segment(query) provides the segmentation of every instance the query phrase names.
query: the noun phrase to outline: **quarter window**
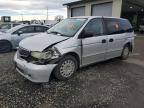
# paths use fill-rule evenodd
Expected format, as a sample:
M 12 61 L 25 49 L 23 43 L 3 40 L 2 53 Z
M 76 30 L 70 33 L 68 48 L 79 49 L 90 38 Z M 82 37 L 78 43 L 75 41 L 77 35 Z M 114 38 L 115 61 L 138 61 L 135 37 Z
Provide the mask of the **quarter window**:
M 119 20 L 120 25 L 122 30 L 125 32 L 133 32 L 133 29 L 129 21 L 127 20 Z
M 108 34 L 119 34 L 129 32 L 133 32 L 132 26 L 131 25 L 128 20 L 122 19 L 115 19 L 111 18 L 107 18 L 105 19 L 106 23 L 108 32 Z

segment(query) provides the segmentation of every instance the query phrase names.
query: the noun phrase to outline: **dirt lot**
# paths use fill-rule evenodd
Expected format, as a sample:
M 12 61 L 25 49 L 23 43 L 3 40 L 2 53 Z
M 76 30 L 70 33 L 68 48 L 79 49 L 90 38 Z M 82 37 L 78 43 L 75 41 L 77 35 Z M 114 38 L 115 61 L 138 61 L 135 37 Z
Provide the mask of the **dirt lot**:
M 89 66 L 78 71 L 75 76 L 71 79 L 67 81 L 57 81 L 53 77 L 49 83 L 39 84 L 35 84 L 30 82 L 24 78 L 20 75 L 14 70 L 13 61 L 14 52 L 6 54 L 0 54 L 0 108 L 144 108 L 144 36 L 136 37 L 136 45 L 134 53 L 130 57 L 127 61 L 122 61 L 118 59 L 113 59 L 105 62 L 94 64 L 96 65 Z

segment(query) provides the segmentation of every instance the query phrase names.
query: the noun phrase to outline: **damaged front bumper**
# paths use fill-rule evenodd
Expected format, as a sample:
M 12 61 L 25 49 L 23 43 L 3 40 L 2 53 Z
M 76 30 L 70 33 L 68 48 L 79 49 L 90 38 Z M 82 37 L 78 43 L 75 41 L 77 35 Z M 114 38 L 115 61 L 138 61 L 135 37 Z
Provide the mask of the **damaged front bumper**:
M 23 76 L 29 80 L 33 82 L 40 83 L 44 82 L 48 82 L 51 74 L 54 69 L 57 65 L 58 64 L 51 64 L 43 65 L 39 65 L 28 62 L 25 60 L 24 60 L 18 56 L 18 53 L 16 53 L 14 59 L 16 70 Z

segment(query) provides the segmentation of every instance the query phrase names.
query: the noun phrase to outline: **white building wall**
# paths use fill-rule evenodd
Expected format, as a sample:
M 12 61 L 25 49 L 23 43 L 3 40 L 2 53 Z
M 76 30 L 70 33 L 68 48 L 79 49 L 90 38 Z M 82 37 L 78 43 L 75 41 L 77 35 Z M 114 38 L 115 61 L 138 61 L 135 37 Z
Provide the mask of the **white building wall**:
M 112 14 L 113 17 L 121 17 L 122 5 L 122 0 L 113 0 Z
M 67 16 L 68 18 L 71 17 L 71 9 L 68 5 L 67 7 Z
M 91 16 L 91 3 L 87 3 L 85 7 L 85 16 Z
M 91 13 L 92 9 L 91 9 L 93 4 L 98 4 L 110 2 L 113 2 L 112 11 L 112 16 L 115 17 L 120 17 L 121 15 L 122 1 L 123 0 L 98 0 L 98 1 L 83 3 L 79 4 L 70 6 L 67 7 L 68 11 L 68 12 L 67 16 L 70 17 L 71 17 L 71 9 L 77 7 L 85 6 L 85 16 L 91 16 L 92 11 Z

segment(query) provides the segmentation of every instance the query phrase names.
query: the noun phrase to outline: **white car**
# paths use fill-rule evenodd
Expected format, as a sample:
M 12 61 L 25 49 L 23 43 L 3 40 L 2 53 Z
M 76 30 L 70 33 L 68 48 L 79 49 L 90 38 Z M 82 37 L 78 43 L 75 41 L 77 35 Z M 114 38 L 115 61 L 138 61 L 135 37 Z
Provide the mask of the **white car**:
M 13 49 L 16 49 L 18 46 L 20 41 L 28 37 L 30 37 L 38 34 L 41 33 L 46 32 L 44 31 L 48 30 L 48 27 L 46 26 L 34 24 L 32 25 L 27 24 L 23 24 L 18 26 L 17 26 L 10 29 L 4 32 L 0 32 L 0 51 L 1 53 L 5 52 L 9 52 Z
M 22 23 L 4 23 L 0 25 L 0 32 L 3 32 L 8 30 L 12 28 L 13 27 L 20 25 Z
M 144 32 L 144 25 L 140 25 L 139 30 L 140 32 Z
M 67 80 L 73 76 L 77 69 L 88 65 L 93 63 L 102 61 L 117 57 L 120 57 L 125 60 L 129 57 L 129 53 L 132 52 L 134 43 L 134 37 L 135 35 L 131 25 L 128 20 L 124 19 L 107 17 L 96 17 L 94 16 L 88 17 L 78 17 L 66 19 L 57 24 L 48 30 L 47 33 L 39 34 L 38 36 L 27 38 L 20 42 L 19 47 L 14 59 L 17 71 L 26 78 L 33 82 L 48 82 L 52 73 L 58 80 Z

